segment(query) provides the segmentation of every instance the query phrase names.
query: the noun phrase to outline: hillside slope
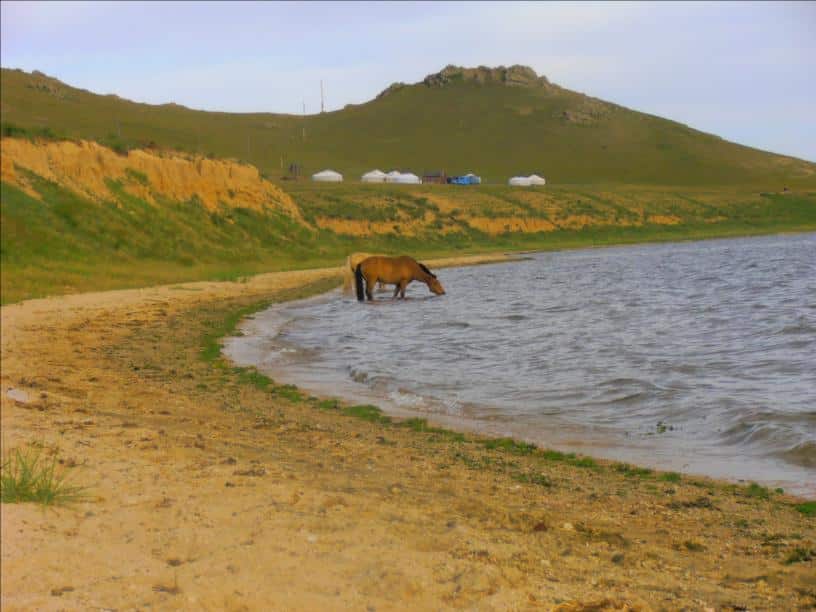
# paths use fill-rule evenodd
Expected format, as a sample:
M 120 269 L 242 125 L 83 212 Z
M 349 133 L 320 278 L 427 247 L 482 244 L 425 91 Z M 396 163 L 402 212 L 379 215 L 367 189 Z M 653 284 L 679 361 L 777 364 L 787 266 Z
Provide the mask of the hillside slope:
M 520 189 L 497 184 L 464 189 L 446 185 L 381 185 L 290 182 L 278 186 L 260 176 L 255 167 L 226 160 L 212 160 L 184 154 L 134 149 L 123 155 L 96 143 L 3 138 L 0 142 L 2 181 L 0 192 L 0 256 L 3 302 L 50 294 L 201 279 L 230 278 L 257 272 L 339 264 L 352 251 L 410 254 L 419 257 L 505 250 L 538 249 L 816 229 L 816 192 L 760 193 L 739 188 L 552 186 L 542 189 Z
M 451 66 L 417 84 L 393 84 L 374 100 L 331 113 L 303 116 L 265 113 L 238 114 L 198 111 L 173 104 L 147 105 L 77 89 L 42 74 L 3 69 L 0 113 L 7 132 L 14 127 L 100 141 L 120 150 L 150 144 L 217 157 L 235 157 L 248 161 L 270 176 L 281 176 L 290 163 L 300 163 L 307 174 L 329 166 L 356 180 L 362 172 L 375 168 L 402 168 L 417 171 L 443 169 L 450 173 L 476 171 L 488 182 L 504 182 L 508 176 L 536 171 L 557 184 L 754 185 L 764 189 L 816 186 L 816 164 L 737 145 L 668 120 L 630 110 L 559 87 L 525 67 L 464 69 Z

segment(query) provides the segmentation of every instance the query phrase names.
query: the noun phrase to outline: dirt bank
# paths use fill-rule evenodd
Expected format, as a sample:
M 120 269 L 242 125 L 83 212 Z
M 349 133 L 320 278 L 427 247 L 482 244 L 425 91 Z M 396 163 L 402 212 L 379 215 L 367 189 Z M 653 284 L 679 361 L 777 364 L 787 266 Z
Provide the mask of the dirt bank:
M 363 419 L 218 361 L 202 360 L 201 349 L 235 311 L 263 300 L 292 298 L 339 283 L 340 268 L 262 275 L 241 283 L 197 283 L 35 300 L 2 308 L 2 430 L 4 450 L 35 443 L 59 458 L 74 483 L 88 486 L 89 500 L 49 511 L 28 504 L 2 506 L 2 606 L 4 610 L 134 608 L 238 610 L 543 609 L 808 609 L 816 604 L 815 519 L 799 513 L 785 495 L 739 489 L 712 482 L 652 474 L 443 432 L 379 422 L 377 415 L 358 410 Z
M 2 180 L 20 188 L 37 199 L 41 197 L 30 185 L 22 169 L 31 172 L 94 201 L 103 202 L 112 200 L 109 181 L 120 182 L 126 192 L 152 204 L 162 201 L 186 202 L 197 198 L 208 210 L 216 210 L 222 205 L 260 210 L 266 208 L 280 210 L 303 223 L 300 210 L 287 193 L 261 177 L 256 167 L 232 161 L 182 155 L 178 153 L 134 150 L 122 155 L 95 142 L 85 141 L 33 142 L 25 139 L 3 138 L 0 142 L 2 165 Z

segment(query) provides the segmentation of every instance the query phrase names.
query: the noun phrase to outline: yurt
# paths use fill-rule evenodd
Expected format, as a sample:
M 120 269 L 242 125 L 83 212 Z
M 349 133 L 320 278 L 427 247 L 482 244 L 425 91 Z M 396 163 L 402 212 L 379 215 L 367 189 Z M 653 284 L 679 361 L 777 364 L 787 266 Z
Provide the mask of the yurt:
M 339 173 L 329 169 L 327 169 L 312 175 L 312 180 L 318 182 L 343 182 L 343 176 Z
M 387 175 L 383 172 L 378 169 L 362 174 L 361 181 L 367 183 L 382 183 L 386 181 Z
M 508 184 L 512 186 L 531 186 L 530 177 L 520 176 L 516 176 L 509 179 Z
M 530 185 L 536 186 L 537 185 L 545 185 L 546 183 L 546 179 L 535 174 L 531 174 L 528 178 L 530 182 Z
M 448 182 L 449 184 L 462 185 L 473 185 L 481 183 L 481 178 L 471 173 L 465 175 L 449 177 Z
M 386 174 L 385 182 L 398 182 L 399 177 L 402 176 L 400 172 L 396 170 L 392 170 Z
M 420 184 L 421 182 L 420 178 L 416 175 L 412 173 L 405 173 L 399 175 L 394 182 L 406 184 Z

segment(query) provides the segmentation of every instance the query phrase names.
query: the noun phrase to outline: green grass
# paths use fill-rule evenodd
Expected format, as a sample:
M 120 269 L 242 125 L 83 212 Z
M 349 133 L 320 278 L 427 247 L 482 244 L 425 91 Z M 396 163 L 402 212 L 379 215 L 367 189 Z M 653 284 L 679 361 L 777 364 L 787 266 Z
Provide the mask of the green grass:
M 806 516 L 811 517 L 816 516 L 816 501 L 809 501 L 796 505 L 795 508 L 796 510 Z
M 770 499 L 771 493 L 769 489 L 756 483 L 751 483 L 744 489 L 744 493 L 746 496 L 758 499 L 766 500 Z
M 428 433 L 433 434 L 432 439 L 457 442 L 463 442 L 465 438 L 464 434 L 443 428 L 430 426 L 425 418 L 409 418 L 397 422 L 397 426 L 407 428 L 415 432 Z
M 654 473 L 651 469 L 634 466 L 624 463 L 619 463 L 614 465 L 614 469 L 628 477 L 646 477 L 650 476 Z
M 536 446 L 533 444 L 517 441 L 510 438 L 495 438 L 483 441 L 486 449 L 498 449 L 512 454 L 521 455 L 530 455 L 536 450 Z
M 32 449 L 22 450 L 18 448 L 11 451 L 4 457 L 0 477 L 0 496 L 3 503 L 21 503 L 30 502 L 46 505 L 62 505 L 87 499 L 86 488 L 69 484 L 65 473 L 57 470 L 57 456 L 45 457 L 40 449 Z
M 509 176 L 537 171 L 555 183 L 588 183 L 702 185 L 755 185 L 778 191 L 784 186 L 814 185 L 813 164 L 731 143 L 682 124 L 593 99 L 556 86 L 516 87 L 454 79 L 445 87 L 407 86 L 363 104 L 349 106 L 339 111 L 305 116 L 267 113 L 230 113 L 197 111 L 173 104 L 149 105 L 83 91 L 42 75 L 2 69 L 0 95 L 4 122 L 30 134 L 45 131 L 103 142 L 123 154 L 133 147 L 156 146 L 223 157 L 240 158 L 257 166 L 268 176 L 279 178 L 291 162 L 301 164 L 307 175 L 331 166 L 353 180 L 372 168 L 404 168 L 416 171 L 443 169 L 450 174 L 475 171 L 487 182 L 505 182 Z M 566 116 L 580 117 L 581 121 L 569 121 Z
M 422 258 L 477 253 L 553 249 L 816 229 L 816 194 L 762 196 L 728 189 L 694 191 L 694 203 L 676 204 L 683 199 L 677 190 L 627 187 L 610 192 L 602 186 L 581 188 L 606 202 L 579 230 L 569 225 L 574 189 L 555 187 L 529 196 L 523 205 L 516 203 L 510 187 L 486 186 L 467 191 L 450 191 L 447 186 L 343 185 L 296 185 L 290 192 L 308 220 L 322 217 L 326 198 L 335 200 L 335 221 L 344 219 L 343 209 L 353 210 L 355 216 L 374 218 L 385 215 L 386 228 L 398 227 L 375 236 L 355 236 L 306 227 L 281 214 L 226 207 L 211 212 L 195 201 L 147 203 L 126 192 L 123 183 L 109 180 L 110 203 L 95 203 L 23 169 L 18 170 L 41 196 L 39 200 L 8 184 L 0 184 L 0 254 L 2 303 L 48 295 L 198 280 L 236 280 L 260 272 L 337 265 L 352 251 L 407 253 Z M 486 235 L 462 221 L 495 208 L 504 207 L 501 214 L 516 218 L 547 218 L 563 227 L 551 232 Z M 637 210 L 642 226 L 612 226 L 618 209 Z M 455 197 L 461 213 L 441 212 L 431 199 Z M 651 217 L 672 213 L 683 221 L 677 225 L 650 224 Z M 137 171 L 122 179 L 137 183 L 142 181 Z
M 387 424 L 391 423 L 391 418 L 383 414 L 382 410 L 375 406 L 371 405 L 354 405 L 341 408 L 342 414 L 371 422 L 378 423 Z
M 794 563 L 805 562 L 813 560 L 816 560 L 816 549 L 811 550 L 804 548 L 796 547 L 785 560 L 785 564 L 789 565 Z

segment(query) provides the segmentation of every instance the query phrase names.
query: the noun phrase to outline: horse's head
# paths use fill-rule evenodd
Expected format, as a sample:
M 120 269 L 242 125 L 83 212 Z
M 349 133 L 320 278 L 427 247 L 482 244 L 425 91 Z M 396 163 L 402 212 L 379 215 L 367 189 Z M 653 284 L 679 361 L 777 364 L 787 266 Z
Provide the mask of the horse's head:
M 429 288 L 433 293 L 437 295 L 441 295 L 445 294 L 445 290 L 439 281 L 435 276 L 432 276 L 427 284 Z
M 425 281 L 432 292 L 437 295 L 441 295 L 445 294 L 445 291 L 441 284 L 434 273 L 432 273 L 428 267 L 421 263 L 417 263 L 421 269 L 426 275 Z

